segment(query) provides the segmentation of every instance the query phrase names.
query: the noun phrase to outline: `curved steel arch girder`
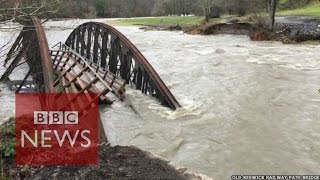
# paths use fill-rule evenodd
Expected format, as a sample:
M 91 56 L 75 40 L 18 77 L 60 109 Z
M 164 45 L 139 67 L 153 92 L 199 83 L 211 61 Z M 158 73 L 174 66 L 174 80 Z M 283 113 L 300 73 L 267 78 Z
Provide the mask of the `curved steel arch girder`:
M 90 22 L 81 25 L 74 30 L 67 39 L 65 44 L 79 53 L 92 63 L 94 63 L 100 67 L 115 74 L 123 79 L 127 81 L 127 83 L 146 94 L 150 94 L 160 100 L 163 104 L 168 105 L 172 110 L 181 107 L 180 105 L 163 81 L 151 65 L 138 49 L 120 32 L 111 26 L 102 23 L 94 22 Z
M 19 88 L 20 89 L 29 76 L 32 76 L 34 83 L 38 90 L 38 92 L 42 92 L 51 93 L 55 92 L 53 84 L 54 78 L 53 68 L 51 60 L 49 48 L 46 36 L 41 22 L 38 17 L 31 17 L 31 23 L 23 28 L 7 55 L 7 57 L 5 61 L 5 65 L 10 62 L 10 64 L 5 73 L 1 77 L 0 81 L 8 80 L 9 75 L 12 73 L 15 68 L 22 64 L 21 60 L 25 60 L 29 67 L 29 71 L 26 76 Z
M 46 94 L 47 93 L 51 93 L 55 92 L 54 85 L 54 78 L 53 65 L 52 65 L 50 53 L 48 44 L 45 32 L 43 27 L 41 23 L 41 20 L 37 17 L 32 17 L 32 19 L 37 36 L 36 35 L 39 48 L 38 50 L 40 54 L 42 71 L 44 84 Z

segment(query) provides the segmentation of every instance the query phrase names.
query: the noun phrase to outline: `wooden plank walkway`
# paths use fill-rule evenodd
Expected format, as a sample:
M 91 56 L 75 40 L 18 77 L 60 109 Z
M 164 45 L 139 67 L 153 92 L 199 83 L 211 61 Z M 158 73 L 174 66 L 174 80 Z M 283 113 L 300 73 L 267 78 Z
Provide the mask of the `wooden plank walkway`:
M 52 50 L 51 53 L 52 62 L 54 67 L 55 72 L 58 76 L 55 80 L 54 85 L 58 91 L 56 92 L 62 92 L 85 93 L 95 93 L 99 96 L 92 98 L 95 99 L 100 99 L 100 101 L 104 101 L 108 99 L 106 95 L 110 92 L 114 93 L 116 96 L 120 97 L 123 90 L 126 84 L 126 82 L 120 78 L 110 72 L 103 69 L 97 66 L 92 63 L 88 63 L 86 59 L 75 52 L 71 51 L 61 50 Z
M 79 113 L 80 116 L 86 114 L 87 110 L 96 106 L 95 102 L 111 102 L 106 95 L 111 92 L 120 97 L 119 92 L 125 87 L 126 83 L 125 81 L 115 75 L 96 66 L 87 62 L 85 58 L 73 51 L 61 50 L 53 50 L 50 52 L 54 70 L 54 72 L 57 76 L 54 82 L 54 86 L 57 93 L 78 93 L 79 96 L 75 96 L 68 98 L 68 102 L 64 106 L 63 110 L 68 107 L 74 108 L 76 107 L 82 110 Z M 99 142 L 103 142 L 107 141 L 103 127 L 102 121 L 99 119 L 98 129 L 99 133 Z M 79 95 L 85 92 L 86 99 L 80 98 Z M 93 92 L 96 96 L 91 96 Z

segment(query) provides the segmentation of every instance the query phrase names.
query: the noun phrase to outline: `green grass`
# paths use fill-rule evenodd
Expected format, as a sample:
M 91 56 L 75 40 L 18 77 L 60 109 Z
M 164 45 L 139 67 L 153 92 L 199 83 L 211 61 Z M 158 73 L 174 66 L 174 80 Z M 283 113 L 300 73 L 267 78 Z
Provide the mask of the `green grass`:
M 284 11 L 277 12 L 277 15 L 284 16 L 296 15 L 297 16 L 320 16 L 320 3 L 318 1 L 315 1 L 306 6 L 300 8 L 287 10 L 282 10 Z
M 141 18 L 134 18 L 122 19 L 116 20 L 113 22 L 112 23 L 116 25 L 143 25 L 147 26 L 166 25 L 178 25 L 176 24 L 183 25 L 192 25 L 199 24 L 203 19 L 203 17 L 197 17 L 199 16 L 191 17 L 181 17 L 175 16 L 177 17 L 161 17 Z

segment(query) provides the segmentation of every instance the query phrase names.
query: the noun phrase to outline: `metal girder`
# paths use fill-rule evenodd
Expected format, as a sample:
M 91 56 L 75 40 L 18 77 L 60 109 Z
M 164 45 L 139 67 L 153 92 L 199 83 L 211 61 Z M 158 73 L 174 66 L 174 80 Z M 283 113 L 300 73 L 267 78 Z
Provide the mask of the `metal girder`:
M 21 82 L 24 83 L 29 75 L 33 78 L 35 84 L 39 92 L 44 92 L 51 93 L 55 92 L 53 84 L 54 77 L 50 54 L 46 36 L 43 27 L 39 18 L 35 17 L 31 17 L 32 25 L 25 26 L 14 43 L 9 52 L 5 61 L 5 65 L 6 64 L 11 61 L 9 67 L 6 71 L 1 77 L 0 81 L 8 80 L 9 75 L 12 73 L 15 68 L 19 66 L 19 62 L 24 58 L 28 65 L 30 70 L 24 81 Z M 21 87 L 24 85 L 22 84 L 19 86 Z M 14 53 L 17 56 L 13 56 Z M 17 89 L 20 90 L 21 88 Z
M 148 94 L 160 100 L 162 104 L 166 105 L 175 110 L 181 106 L 160 77 L 151 65 L 138 49 L 121 33 L 111 26 L 102 23 L 90 22 L 81 25 L 74 30 L 67 39 L 65 44 L 69 47 L 73 49 L 88 60 L 93 64 L 113 73 L 120 77 L 132 86 L 146 94 Z M 101 52 L 97 52 L 99 48 Z
M 133 87 L 160 100 L 163 105 L 166 105 L 175 110 L 181 106 L 151 65 L 138 49 L 121 33 L 111 26 L 101 23 L 90 22 L 81 25 L 72 32 L 66 41 L 66 46 L 85 58 L 88 64 L 95 68 L 96 72 L 102 71 L 111 73 L 120 78 L 127 84 L 129 84 Z M 31 69 L 23 82 L 27 81 L 27 77 L 31 76 L 39 92 L 54 93 L 55 89 L 54 72 L 58 67 L 54 68 L 51 61 L 51 57 L 44 29 L 39 18 L 35 17 L 31 17 L 31 25 L 25 26 L 10 50 L 4 64 L 10 63 L 9 67 L 0 80 L 7 80 L 9 76 L 18 65 L 23 58 Z M 54 60 L 59 64 L 64 54 L 60 57 L 56 56 Z M 64 77 L 64 81 L 69 79 Z M 19 89 L 21 89 L 22 84 Z
M 55 92 L 53 84 L 54 79 L 53 66 L 51 60 L 50 51 L 49 53 L 49 48 L 45 32 L 40 20 L 38 17 L 32 17 L 32 19 L 35 29 L 37 36 L 36 35 L 39 48 L 38 50 L 40 53 L 41 63 L 37 62 L 37 64 L 41 64 L 42 68 L 42 72 L 45 90 L 45 92 L 50 93 L 51 93 Z

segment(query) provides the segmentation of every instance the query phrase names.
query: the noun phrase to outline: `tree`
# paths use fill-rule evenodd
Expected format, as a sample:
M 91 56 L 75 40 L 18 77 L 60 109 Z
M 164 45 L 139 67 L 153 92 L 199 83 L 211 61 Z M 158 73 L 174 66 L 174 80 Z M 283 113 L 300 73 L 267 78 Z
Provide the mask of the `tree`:
M 99 17 L 105 17 L 105 15 L 107 7 L 107 1 L 105 0 L 96 0 L 95 8 L 96 8 L 98 18 Z
M 220 14 L 221 5 L 222 6 L 224 5 L 224 1 L 222 0 L 200 0 L 199 2 L 203 12 L 204 17 L 205 15 L 205 20 L 208 21 L 213 10 L 215 10 L 220 11 L 214 14 Z
M 209 20 L 209 16 L 212 8 L 213 6 L 214 0 L 200 0 L 200 3 L 203 11 L 203 15 L 205 16 L 206 21 L 207 21 Z
M 154 4 L 154 6 L 152 12 L 153 15 L 181 15 L 185 16 L 196 13 L 198 9 L 199 2 L 192 0 L 156 0 Z
M 276 8 L 277 4 L 276 0 L 270 0 L 269 4 L 270 3 L 269 7 L 270 7 L 269 15 L 270 29 L 273 30 L 274 30 L 275 18 Z
M 169 13 L 168 14 L 169 10 L 169 6 L 167 0 L 158 0 L 154 5 L 154 6 L 152 10 L 151 15 L 155 16 L 168 15 Z
M 54 17 L 58 17 L 63 15 L 61 14 L 65 14 L 64 8 L 68 8 L 70 4 L 68 0 L 67 1 L 59 0 L 1 0 L 0 3 L 0 7 L 3 9 L 0 9 L 0 21 L 15 21 L 23 24 L 25 21 L 29 20 L 30 15 L 31 16 L 39 16 L 43 18 Z

